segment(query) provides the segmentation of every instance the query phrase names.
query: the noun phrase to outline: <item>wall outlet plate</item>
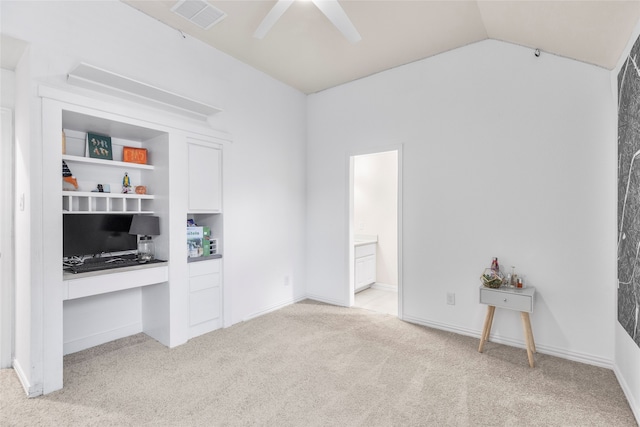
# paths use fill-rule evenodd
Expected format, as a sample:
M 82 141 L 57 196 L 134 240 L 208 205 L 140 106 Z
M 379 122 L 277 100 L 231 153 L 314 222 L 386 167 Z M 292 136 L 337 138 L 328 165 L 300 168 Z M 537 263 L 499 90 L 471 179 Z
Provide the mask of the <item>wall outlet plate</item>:
M 448 292 L 447 295 L 447 304 L 450 305 L 455 305 L 455 293 Z

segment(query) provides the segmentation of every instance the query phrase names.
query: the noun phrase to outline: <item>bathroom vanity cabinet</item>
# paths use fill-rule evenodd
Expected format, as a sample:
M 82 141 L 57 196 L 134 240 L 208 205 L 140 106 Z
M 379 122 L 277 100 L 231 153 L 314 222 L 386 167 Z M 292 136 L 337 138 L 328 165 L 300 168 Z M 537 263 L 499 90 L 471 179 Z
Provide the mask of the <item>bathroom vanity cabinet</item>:
M 355 274 L 354 283 L 355 293 L 369 287 L 376 282 L 377 254 L 377 244 L 375 241 L 371 242 L 366 241 L 361 243 L 356 242 L 354 250 L 355 254 L 355 263 L 354 270 Z

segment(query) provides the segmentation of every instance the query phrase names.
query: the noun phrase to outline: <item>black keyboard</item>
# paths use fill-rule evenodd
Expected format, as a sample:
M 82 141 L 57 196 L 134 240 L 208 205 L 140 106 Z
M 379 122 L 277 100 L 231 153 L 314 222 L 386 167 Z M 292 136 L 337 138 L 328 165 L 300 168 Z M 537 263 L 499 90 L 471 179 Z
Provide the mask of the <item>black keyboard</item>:
M 112 258 L 99 259 L 95 260 L 93 259 L 83 262 L 85 263 L 71 266 L 64 266 L 64 270 L 75 274 L 82 273 L 105 270 L 134 266 L 142 265 L 165 262 L 165 261 L 156 259 L 142 263 L 138 262 L 138 260 L 134 258 L 123 258 L 116 257 Z

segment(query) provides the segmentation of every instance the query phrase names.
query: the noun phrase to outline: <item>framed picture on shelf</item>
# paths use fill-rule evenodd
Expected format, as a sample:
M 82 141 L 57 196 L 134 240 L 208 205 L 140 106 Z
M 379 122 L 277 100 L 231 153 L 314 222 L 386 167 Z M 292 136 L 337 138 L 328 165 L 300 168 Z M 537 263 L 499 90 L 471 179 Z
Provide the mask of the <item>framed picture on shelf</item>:
M 147 164 L 147 150 L 142 148 L 129 147 L 125 146 L 123 149 L 123 162 L 129 162 L 141 164 Z
M 92 158 L 108 160 L 113 160 L 112 146 L 110 137 L 96 134 L 88 132 L 87 135 L 87 149 L 88 157 Z

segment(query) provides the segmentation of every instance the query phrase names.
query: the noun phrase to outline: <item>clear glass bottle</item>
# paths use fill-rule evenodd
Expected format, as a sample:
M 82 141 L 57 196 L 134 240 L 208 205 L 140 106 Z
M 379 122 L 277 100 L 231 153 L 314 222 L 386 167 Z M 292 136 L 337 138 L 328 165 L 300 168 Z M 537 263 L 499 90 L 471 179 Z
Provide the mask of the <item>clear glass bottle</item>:
M 155 246 L 151 236 L 141 236 L 138 243 L 138 261 L 142 263 L 150 261 L 155 258 Z
M 500 272 L 499 271 L 499 267 L 498 258 L 496 257 L 494 257 L 492 261 L 491 267 L 492 268 L 490 269 L 496 273 Z

